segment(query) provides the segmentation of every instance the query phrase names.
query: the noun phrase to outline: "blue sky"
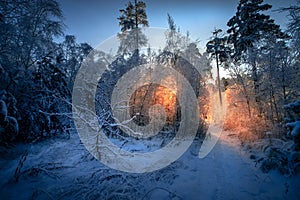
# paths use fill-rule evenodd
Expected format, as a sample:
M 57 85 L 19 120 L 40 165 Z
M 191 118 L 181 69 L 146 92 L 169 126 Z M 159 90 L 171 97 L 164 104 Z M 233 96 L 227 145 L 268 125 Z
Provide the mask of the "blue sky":
M 150 27 L 158 27 L 167 28 L 167 12 L 174 18 L 175 22 L 180 28 L 182 33 L 190 32 L 192 39 L 200 41 L 199 46 L 204 47 L 215 27 L 220 28 L 226 31 L 227 27 L 226 24 L 229 19 L 235 14 L 238 0 L 160 0 L 144 0 L 147 6 L 146 10 Z M 65 15 L 65 23 L 67 27 L 65 31 L 68 34 L 75 35 L 78 42 L 87 42 L 94 47 L 106 39 L 114 35 L 121 30 L 118 25 L 119 9 L 124 8 L 128 0 L 112 0 L 108 1 L 100 0 L 58 0 Z M 273 5 L 272 10 L 282 7 L 288 7 L 289 5 L 296 4 L 296 0 L 265 0 L 265 2 Z M 274 18 L 276 23 L 280 24 L 283 29 L 287 22 L 286 13 L 270 12 L 269 13 L 273 19 Z

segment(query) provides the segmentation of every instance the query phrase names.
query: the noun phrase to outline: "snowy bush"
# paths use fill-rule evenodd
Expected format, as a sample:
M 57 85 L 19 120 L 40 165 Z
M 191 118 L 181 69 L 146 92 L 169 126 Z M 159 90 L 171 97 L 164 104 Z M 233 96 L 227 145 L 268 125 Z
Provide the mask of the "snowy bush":
M 288 134 L 284 135 L 282 134 L 278 134 L 282 136 L 278 138 L 278 135 L 272 133 L 275 129 L 267 134 L 269 138 L 260 139 L 255 142 L 251 144 L 252 153 L 251 158 L 254 159 L 257 164 L 259 163 L 262 171 L 266 173 L 272 170 L 276 169 L 283 174 L 290 175 L 295 174 L 300 172 L 300 115 L 300 100 L 299 100 L 292 103 L 285 105 L 284 108 L 286 111 L 286 119 L 285 117 L 286 126 L 289 130 Z
M 293 138 L 295 145 L 294 144 L 294 149 L 295 151 L 299 151 L 300 149 L 300 100 L 298 100 L 294 102 L 286 105 L 284 107 L 286 111 L 287 115 L 285 119 L 286 123 L 286 127 L 288 128 L 290 132 L 289 133 Z
M 7 110 L 6 103 L 4 101 L 0 100 L 0 122 L 4 122 L 6 120 L 7 114 Z
M 4 100 L 3 101 L 6 99 L 5 94 L 6 96 L 6 91 L 4 90 L 0 90 L 0 100 Z
M 70 91 L 68 87 L 66 73 L 62 64 L 58 62 L 55 54 L 51 54 L 38 60 L 35 65 L 30 71 L 30 79 L 24 81 L 24 87 L 22 87 L 22 93 L 18 93 L 18 104 L 17 104 L 20 114 L 20 137 L 22 141 L 29 142 L 51 137 L 56 135 L 68 137 L 68 129 L 71 125 L 71 114 Z
M 254 142 L 250 144 L 251 154 L 250 158 L 254 160 L 257 166 L 258 165 L 261 170 L 265 173 L 267 173 L 272 170 L 278 170 L 282 174 L 290 176 L 296 174 L 300 172 L 300 153 L 293 150 L 293 141 L 286 139 L 271 138 L 267 139 L 261 139 Z
M 0 101 L 0 142 L 5 145 L 15 141 L 17 138 L 18 133 L 19 131 L 18 124 L 17 120 L 13 117 L 7 115 L 7 107 L 5 102 L 1 100 Z

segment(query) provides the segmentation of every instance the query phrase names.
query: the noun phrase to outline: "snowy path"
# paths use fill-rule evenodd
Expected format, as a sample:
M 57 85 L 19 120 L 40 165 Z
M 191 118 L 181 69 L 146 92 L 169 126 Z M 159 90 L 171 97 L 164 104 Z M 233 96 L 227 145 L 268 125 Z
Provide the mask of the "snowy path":
M 241 150 L 238 139 L 233 135 L 227 132 L 223 132 L 220 139 L 212 151 L 203 159 L 198 158 L 199 148 L 196 141 L 192 146 L 182 157 L 171 165 L 161 170 L 145 174 L 129 174 L 109 169 L 93 158 L 84 148 L 76 134 L 72 135 L 70 140 L 52 140 L 29 146 L 20 146 L 14 150 L 14 154 L 5 156 L 1 155 L 0 166 L 0 195 L 1 199 L 156 199 L 280 199 L 300 199 L 300 193 L 296 190 L 300 183 L 299 177 L 287 178 L 275 171 L 265 174 L 255 167 L 248 154 Z M 18 183 L 13 179 L 15 170 L 23 153 L 28 149 L 28 154 L 21 168 Z
M 178 178 L 178 186 L 185 182 L 186 190 L 182 190 L 182 196 L 185 199 L 299 199 L 300 192 L 297 191 L 297 187 L 291 188 L 291 184 L 299 183 L 299 178 L 288 179 L 276 172 L 271 172 L 267 174 L 262 173 L 259 169 L 255 167 L 253 161 L 249 160 L 247 154 L 241 150 L 239 140 L 231 133 L 227 132 L 223 132 L 220 139 L 212 151 L 205 158 L 197 160 L 188 158 L 190 171 L 182 171 L 177 174 L 185 174 L 186 177 Z M 189 189 L 189 186 L 193 186 L 194 190 Z M 194 175 L 195 179 L 191 179 Z

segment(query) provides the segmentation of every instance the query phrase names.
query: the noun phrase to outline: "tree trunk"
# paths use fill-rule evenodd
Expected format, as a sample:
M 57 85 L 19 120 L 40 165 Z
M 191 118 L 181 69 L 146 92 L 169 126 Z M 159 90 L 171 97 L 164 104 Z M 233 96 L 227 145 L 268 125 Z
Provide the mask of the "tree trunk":
M 136 43 L 135 52 L 137 52 L 137 56 L 139 57 L 139 52 L 138 41 L 139 43 L 138 36 L 138 11 L 137 4 L 137 0 L 135 0 L 135 35 Z
M 217 80 L 219 95 L 220 105 L 222 105 L 222 97 L 221 88 L 220 79 L 219 64 L 218 54 L 216 52 L 216 57 L 217 71 Z
M 255 62 L 252 65 L 252 77 L 254 88 L 255 101 L 258 107 L 259 114 L 262 115 L 262 106 L 260 101 L 259 94 L 260 91 L 258 79 L 257 68 Z

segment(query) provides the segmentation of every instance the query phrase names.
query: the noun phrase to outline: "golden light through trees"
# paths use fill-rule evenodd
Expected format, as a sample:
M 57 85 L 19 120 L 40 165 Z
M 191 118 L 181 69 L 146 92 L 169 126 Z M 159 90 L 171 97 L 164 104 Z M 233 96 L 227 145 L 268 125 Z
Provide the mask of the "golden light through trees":
M 151 107 L 158 104 L 163 107 L 166 114 L 166 122 L 171 123 L 176 121 L 180 110 L 179 107 L 178 101 L 176 97 L 176 93 L 168 88 L 157 84 L 151 84 L 145 85 L 137 89 L 130 99 L 130 116 L 137 116 L 134 120 L 138 125 L 143 126 L 147 125 L 150 121 L 149 115 L 149 111 Z

